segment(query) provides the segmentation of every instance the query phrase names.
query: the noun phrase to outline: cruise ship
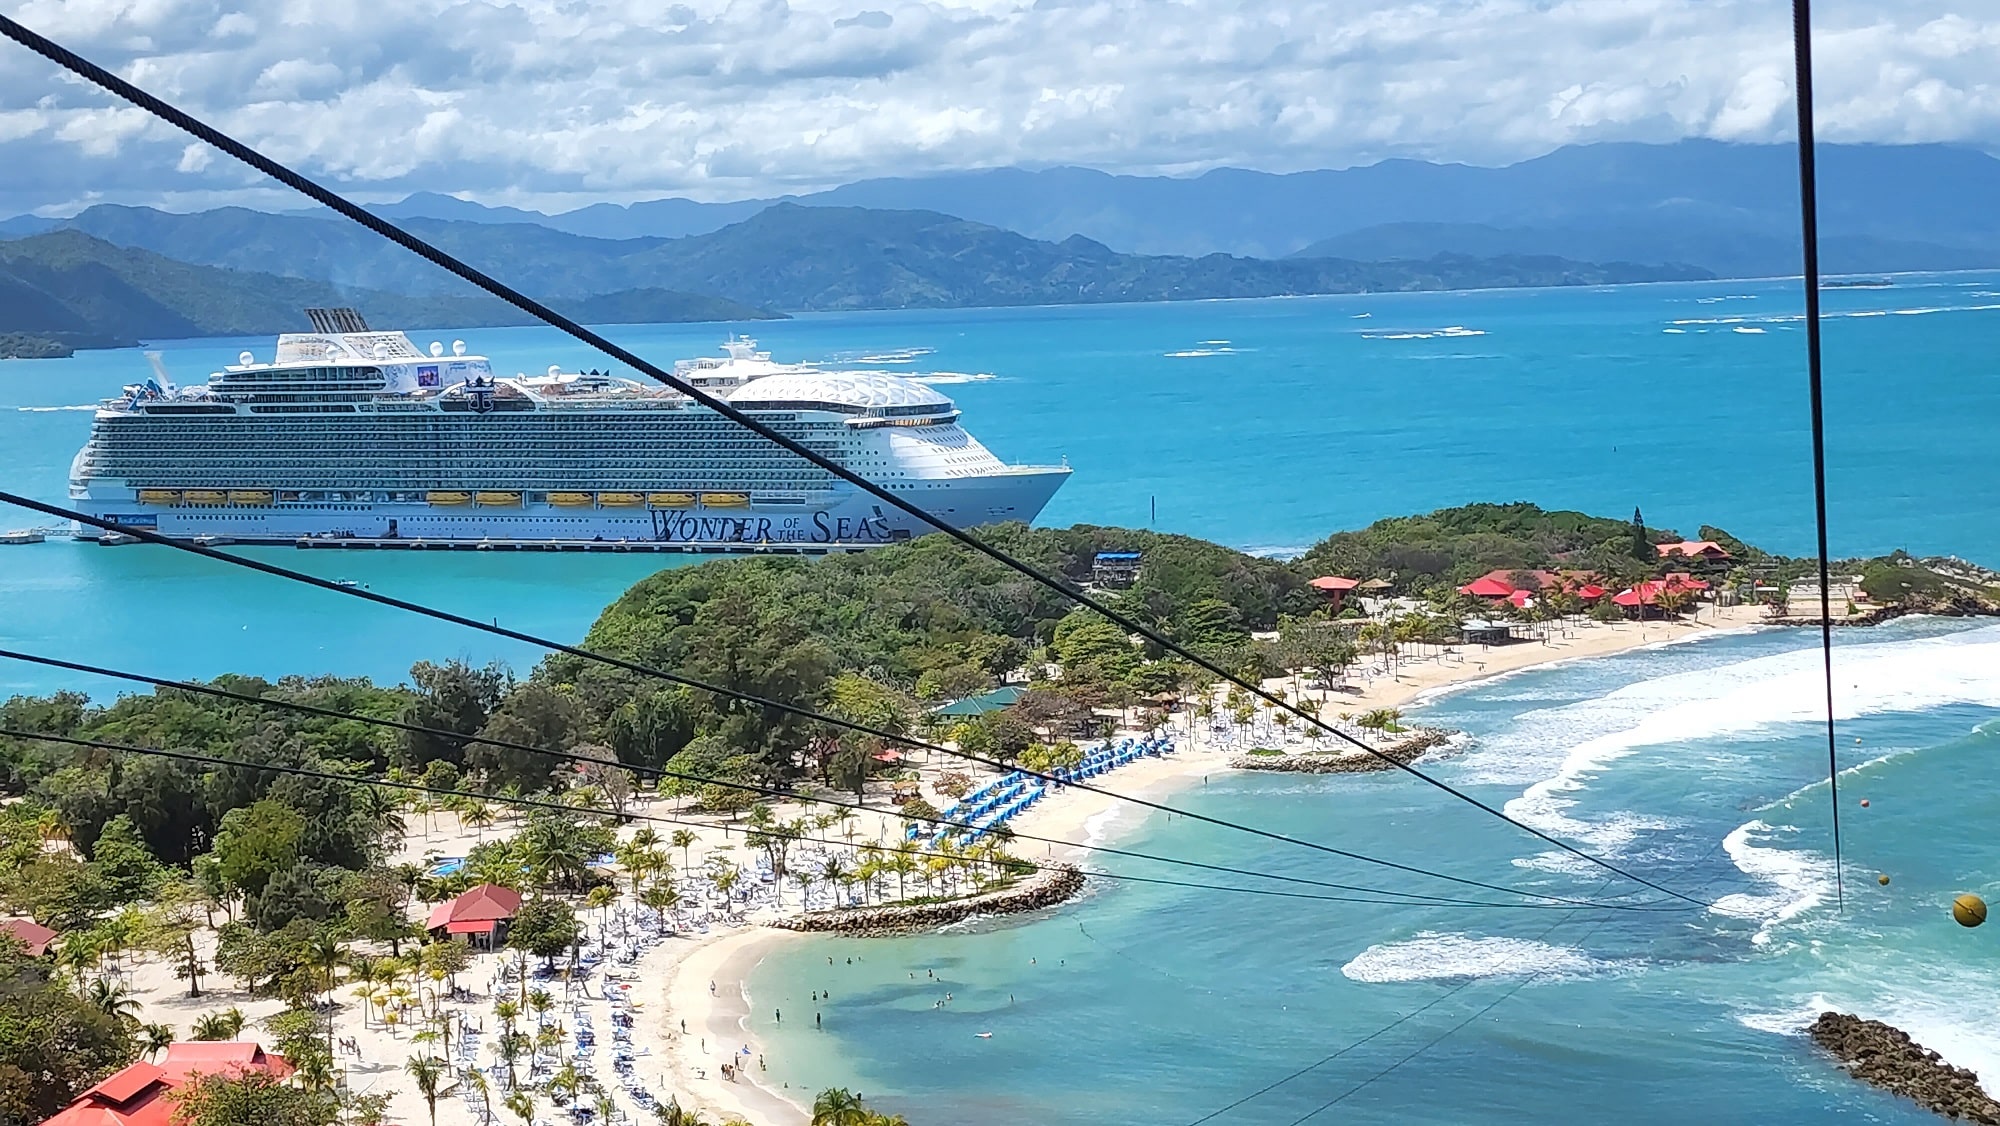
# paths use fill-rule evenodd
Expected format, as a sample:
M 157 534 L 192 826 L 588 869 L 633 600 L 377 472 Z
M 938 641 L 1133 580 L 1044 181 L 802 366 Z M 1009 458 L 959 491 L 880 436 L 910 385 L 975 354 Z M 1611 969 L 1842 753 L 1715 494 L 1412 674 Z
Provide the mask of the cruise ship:
M 291 542 L 313 539 L 465 545 L 489 542 L 604 542 L 698 547 L 749 544 L 850 547 L 903 540 L 929 527 L 670 388 L 593 370 L 501 377 L 460 341 L 418 349 L 404 332 L 371 330 L 353 309 L 308 309 L 314 332 L 282 334 L 268 363 L 247 352 L 199 386 L 175 387 L 162 371 L 96 410 L 91 436 L 71 465 L 73 506 L 109 522 L 174 537 L 222 542 Z M 1071 472 L 1067 466 L 1006 465 L 961 427 L 955 403 L 928 385 L 898 376 L 774 362 L 749 339 L 731 339 L 722 357 L 680 361 L 676 375 L 957 527 L 1034 519 Z

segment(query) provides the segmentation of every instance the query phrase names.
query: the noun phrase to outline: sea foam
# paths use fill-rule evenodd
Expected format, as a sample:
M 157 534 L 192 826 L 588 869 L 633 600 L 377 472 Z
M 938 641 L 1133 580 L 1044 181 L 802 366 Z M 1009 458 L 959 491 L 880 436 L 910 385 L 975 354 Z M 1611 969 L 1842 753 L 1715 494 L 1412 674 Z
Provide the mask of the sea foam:
M 1587 977 L 1624 968 L 1624 963 L 1596 959 L 1577 950 L 1533 940 L 1501 937 L 1482 937 L 1426 931 L 1406 940 L 1370 946 L 1342 967 L 1341 972 L 1350 979 L 1368 983 L 1380 983 L 1541 975 L 1562 978 Z

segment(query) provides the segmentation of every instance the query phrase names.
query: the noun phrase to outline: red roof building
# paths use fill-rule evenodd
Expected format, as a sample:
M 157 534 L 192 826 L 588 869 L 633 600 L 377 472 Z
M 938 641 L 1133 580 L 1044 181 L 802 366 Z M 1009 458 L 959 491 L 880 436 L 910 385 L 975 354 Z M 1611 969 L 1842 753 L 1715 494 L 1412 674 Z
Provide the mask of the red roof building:
M 1309 585 L 1327 594 L 1332 609 L 1336 612 L 1343 608 L 1344 600 L 1348 593 L 1363 585 L 1361 580 L 1339 576 L 1323 576 L 1310 580 Z
M 1569 592 L 1586 602 L 1595 601 L 1606 594 L 1605 588 L 1591 581 L 1588 573 L 1572 571 L 1558 573 L 1541 570 L 1501 570 L 1492 571 L 1459 588 L 1459 593 L 1496 600 L 1508 600 L 1518 607 L 1525 604 L 1526 599 L 1515 597 L 1524 593 L 1530 596 L 1536 592 L 1551 589 Z M 1517 590 L 1516 579 L 1524 580 Z
M 1509 579 L 1489 574 L 1458 588 L 1460 593 L 1472 596 L 1496 599 L 1506 599 L 1516 591 Z
M 58 932 L 27 919 L 9 919 L 0 922 L 0 934 L 8 935 L 23 944 L 29 957 L 41 958 L 59 936 Z
M 1654 545 L 1659 558 L 1679 557 L 1702 560 L 1708 562 L 1722 562 L 1732 558 L 1731 554 L 1720 545 L 1712 541 L 1685 541 L 1678 543 Z
M 239 1075 L 257 1071 L 283 1079 L 296 1069 L 281 1056 L 267 1052 L 254 1042 L 181 1042 L 170 1045 L 161 1063 L 140 1062 L 130 1065 L 81 1094 L 70 1105 L 44 1122 L 42 1126 L 169 1126 L 179 1105 L 168 1094 L 203 1075 Z
M 1710 584 L 1685 573 L 1671 573 L 1661 579 L 1644 581 L 1613 596 L 1613 603 L 1631 610 L 1656 605 L 1662 594 L 1673 590 L 1693 594 L 1709 589 Z
M 490 883 L 480 885 L 433 909 L 426 924 L 427 931 L 440 938 L 450 935 L 481 935 L 489 949 L 504 941 L 506 929 L 522 904 L 521 892 Z

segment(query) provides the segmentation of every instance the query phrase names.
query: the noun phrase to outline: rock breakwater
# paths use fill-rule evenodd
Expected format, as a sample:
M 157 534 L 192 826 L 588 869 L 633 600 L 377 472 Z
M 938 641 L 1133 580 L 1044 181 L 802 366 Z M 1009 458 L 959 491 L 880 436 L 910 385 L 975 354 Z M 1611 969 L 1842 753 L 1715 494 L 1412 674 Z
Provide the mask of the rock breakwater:
M 1808 1030 L 1813 1040 L 1835 1057 L 1850 1074 L 1874 1086 L 1909 1099 L 1940 1115 L 1988 1126 L 2000 1126 L 2000 1102 L 1985 1094 L 1974 1071 L 1947 1063 L 1935 1051 L 1924 1048 L 1905 1033 L 1889 1025 L 1848 1014 L 1824 1012 Z
M 1227 764 L 1234 769 L 1317 774 L 1362 773 L 1394 769 L 1396 765 L 1410 763 L 1430 751 L 1447 743 L 1454 733 L 1443 729 L 1419 727 L 1404 739 L 1383 749 L 1380 757 L 1356 751 L 1342 754 L 1318 753 L 1274 755 L 1236 755 Z
M 890 936 L 925 931 L 976 916 L 1020 913 L 1051 907 L 1074 897 L 1084 888 L 1084 874 L 1072 864 L 1045 868 L 1018 884 L 979 895 L 935 903 L 901 904 L 814 912 L 773 922 L 771 926 L 800 932 L 844 934 L 854 936 Z

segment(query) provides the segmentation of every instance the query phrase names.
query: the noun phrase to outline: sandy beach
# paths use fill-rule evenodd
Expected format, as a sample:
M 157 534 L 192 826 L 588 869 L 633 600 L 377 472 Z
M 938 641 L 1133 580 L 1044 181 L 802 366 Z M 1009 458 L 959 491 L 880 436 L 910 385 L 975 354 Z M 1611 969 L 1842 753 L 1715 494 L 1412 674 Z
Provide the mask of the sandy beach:
M 439 997 L 421 984 L 393 1004 L 366 1002 L 363 983 L 345 983 L 336 993 L 335 1036 L 348 1045 L 335 1061 L 351 1088 L 388 1094 L 392 1122 L 428 1122 L 429 1112 L 404 1072 L 404 1061 L 423 1051 L 414 1037 L 428 1013 L 449 1012 L 466 1034 L 443 1046 L 459 1077 L 436 1104 L 438 1126 L 477 1126 L 485 1120 L 506 1121 L 498 1088 L 483 1098 L 476 1093 L 476 1070 L 501 1076 L 495 1002 L 540 990 L 552 995 L 546 1009 L 522 1020 L 568 1046 L 520 1063 L 544 1076 L 567 1060 L 592 1072 L 623 1126 L 652 1121 L 645 1097 L 674 1098 L 718 1126 L 738 1120 L 764 1126 L 808 1123 L 813 1092 L 786 1089 L 770 1080 L 765 1049 L 746 1029 L 751 1000 L 746 983 L 759 963 L 782 944 L 811 938 L 765 925 L 804 908 L 809 893 L 785 880 L 757 879 L 759 853 L 746 847 L 742 826 L 688 814 L 672 801 L 648 798 L 636 811 L 699 823 L 692 845 L 670 852 L 692 906 L 664 920 L 638 906 L 627 889 L 607 912 L 587 917 L 594 951 L 587 973 L 568 983 L 536 965 L 526 986 L 510 975 L 522 960 L 510 953 L 480 954 L 459 980 L 462 995 Z M 1156 814 L 1110 794 L 1168 803 L 1228 769 L 1228 759 L 1252 746 L 1307 747 L 1300 724 L 1279 722 L 1275 710 L 1259 710 L 1244 724 L 1219 707 L 1197 719 L 1193 708 L 1168 716 L 1164 731 L 1174 737 L 1174 754 L 1130 762 L 1095 782 L 1109 793 L 1064 786 L 1010 822 L 1017 833 L 1069 843 L 1018 840 L 1012 851 L 1028 860 L 1093 863 L 1088 848 Z M 1460 647 L 1352 668 L 1343 685 L 1297 693 L 1289 677 L 1264 686 L 1334 721 L 1373 709 L 1403 707 L 1446 690 L 1522 670 L 1715 634 L 1762 621 L 1756 608 L 1703 609 L 1697 621 L 1550 624 L 1545 638 L 1492 647 Z M 223 975 L 210 974 L 197 1000 L 158 958 L 134 958 L 121 971 L 148 1020 L 169 1023 L 184 1037 L 197 1017 L 236 1006 L 246 1018 L 245 1038 L 258 1038 L 261 1020 L 284 1007 L 276 998 L 252 998 Z M 869 808 L 797 845 L 806 871 L 825 857 L 854 858 L 860 845 L 902 841 L 902 821 L 885 791 L 870 794 Z M 397 860 L 424 865 L 467 854 L 476 843 L 513 832 L 514 817 L 486 829 L 467 829 L 449 812 L 414 813 Z M 744 868 L 744 888 L 726 901 L 703 891 L 701 871 L 713 860 Z M 966 771 L 979 786 L 997 775 L 941 755 L 915 768 L 928 796 L 946 770 Z M 782 819 L 823 812 L 816 806 L 787 802 L 773 811 Z M 607 1037 L 611 1064 L 594 1063 L 599 1035 Z M 627 838 L 645 828 L 670 829 L 640 821 L 620 831 Z M 213 932 L 202 933 L 204 961 L 212 958 Z M 553 1120 L 560 1107 L 538 1108 L 537 1122 Z M 821 888 L 814 907 L 831 906 L 832 890 Z

